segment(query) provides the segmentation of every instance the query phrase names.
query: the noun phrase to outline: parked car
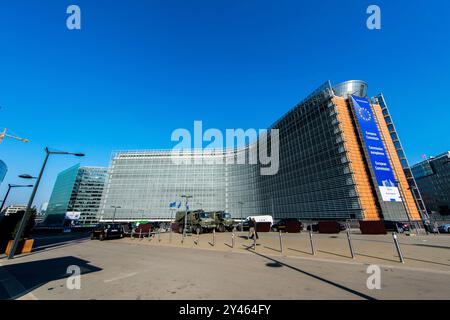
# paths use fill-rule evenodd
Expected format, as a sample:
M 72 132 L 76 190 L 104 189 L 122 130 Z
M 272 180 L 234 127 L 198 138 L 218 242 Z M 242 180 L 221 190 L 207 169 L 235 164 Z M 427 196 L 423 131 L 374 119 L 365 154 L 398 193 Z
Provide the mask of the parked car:
M 440 233 L 450 233 L 450 224 L 444 224 L 440 226 L 439 225 L 438 229 Z
M 387 231 L 392 231 L 402 233 L 406 231 L 410 231 L 410 228 L 408 224 L 406 223 L 395 221 L 393 221 L 385 220 L 384 223 L 386 230 Z
M 104 239 L 121 238 L 123 237 L 123 228 L 121 224 L 117 223 L 101 223 L 96 226 L 92 231 L 91 236 L 91 240 L 95 239 L 99 239 L 101 241 L 106 240 Z
M 282 218 L 284 219 L 280 219 L 279 221 L 272 225 L 272 230 L 276 232 L 281 231 L 285 231 L 289 223 L 291 226 L 299 231 L 303 230 L 303 224 L 296 218 Z

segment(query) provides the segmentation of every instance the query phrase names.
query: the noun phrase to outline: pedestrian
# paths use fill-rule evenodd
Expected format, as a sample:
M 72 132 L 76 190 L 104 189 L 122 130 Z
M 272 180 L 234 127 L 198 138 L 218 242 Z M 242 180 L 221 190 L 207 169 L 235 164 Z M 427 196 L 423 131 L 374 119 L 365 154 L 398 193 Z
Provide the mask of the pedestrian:
M 247 237 L 248 239 L 252 239 L 253 237 L 254 230 L 253 219 L 250 219 L 249 222 L 249 228 L 248 232 L 249 232 Z
M 251 234 L 250 238 L 253 239 L 255 236 L 257 240 L 258 238 L 259 240 L 259 237 L 257 231 L 257 224 L 255 219 L 253 217 L 250 221 L 250 226 Z

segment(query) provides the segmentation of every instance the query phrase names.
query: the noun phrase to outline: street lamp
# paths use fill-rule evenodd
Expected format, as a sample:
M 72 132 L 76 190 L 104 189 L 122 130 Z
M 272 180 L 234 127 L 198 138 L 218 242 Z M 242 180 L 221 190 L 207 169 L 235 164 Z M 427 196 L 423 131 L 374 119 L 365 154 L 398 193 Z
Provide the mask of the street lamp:
M 1 213 L 5 204 L 11 189 L 13 188 L 28 187 L 33 187 L 33 185 L 24 185 L 8 184 L 8 189 L 1 205 L 0 206 L 0 213 Z
M 188 199 L 192 198 L 192 196 L 190 195 L 182 195 L 181 197 L 186 199 L 185 202 L 186 207 L 185 210 L 184 224 L 183 233 L 183 240 L 186 236 L 186 229 L 187 223 L 188 207 Z
M 115 218 L 116 214 L 116 210 L 121 208 L 121 206 L 111 206 L 111 208 L 114 208 L 114 212 L 112 220 L 112 223 L 114 223 Z
M 28 174 L 22 174 L 18 176 L 19 178 L 26 179 L 38 179 L 38 177 L 34 177 Z
M 48 147 L 45 148 L 46 155 L 42 167 L 38 176 L 28 203 L 24 214 L 20 223 L 19 228 L 15 236 L 14 241 L 8 256 L 8 260 L 14 258 L 14 255 L 23 232 L 26 224 L 28 220 L 29 213 L 32 205 L 44 171 L 49 157 L 51 155 L 73 155 L 78 157 L 82 157 L 86 156 L 82 153 L 74 153 L 59 151 L 50 151 Z M 27 175 L 21 175 L 27 179 L 33 179 L 34 177 Z
M 243 231 L 243 221 L 242 208 L 244 203 L 240 201 L 237 203 L 240 205 L 240 209 L 241 225 L 241 231 Z

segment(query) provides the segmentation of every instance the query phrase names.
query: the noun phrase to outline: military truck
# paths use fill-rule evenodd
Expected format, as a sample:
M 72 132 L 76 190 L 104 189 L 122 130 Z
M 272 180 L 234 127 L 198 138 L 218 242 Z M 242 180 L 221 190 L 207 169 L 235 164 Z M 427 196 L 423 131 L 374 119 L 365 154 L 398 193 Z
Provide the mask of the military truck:
M 216 228 L 215 222 L 210 213 L 203 210 L 196 210 L 194 211 L 188 211 L 187 220 L 186 231 L 194 233 L 198 233 L 209 232 Z M 181 233 L 183 232 L 185 220 L 185 211 L 177 211 L 175 219 L 175 223 L 177 224 L 178 232 Z
M 235 225 L 235 221 L 231 218 L 231 214 L 223 211 L 214 211 L 216 212 L 212 212 L 212 217 L 214 218 L 216 226 L 216 230 L 220 232 L 231 231 Z

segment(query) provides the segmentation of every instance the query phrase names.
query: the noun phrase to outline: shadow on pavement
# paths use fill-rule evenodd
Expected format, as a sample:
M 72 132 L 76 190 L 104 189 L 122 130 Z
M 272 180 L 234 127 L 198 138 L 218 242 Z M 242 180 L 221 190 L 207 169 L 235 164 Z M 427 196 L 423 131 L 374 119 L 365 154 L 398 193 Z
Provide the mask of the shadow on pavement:
M 281 249 L 276 249 L 268 246 L 264 246 L 264 248 L 277 252 L 281 253 L 282 252 Z
M 425 247 L 429 247 L 441 249 L 445 249 L 449 250 L 450 248 L 450 247 L 446 246 L 435 245 L 425 244 L 413 244 L 414 246 Z
M 318 250 L 316 251 L 321 252 L 327 254 L 338 256 L 338 257 L 349 258 L 351 259 L 351 256 L 347 256 L 342 254 L 340 254 L 333 252 L 322 250 Z
M 43 250 L 47 248 L 56 247 L 56 246 L 66 244 L 70 242 L 78 241 L 82 240 L 86 240 L 90 238 L 90 233 L 78 233 L 80 234 L 74 233 L 76 234 L 64 235 L 51 235 L 43 237 L 39 236 L 34 237 L 35 241 L 34 240 L 33 251 L 38 251 Z
M 86 241 L 90 239 L 90 233 L 75 233 L 77 234 L 62 235 L 37 236 L 33 237 L 34 241 L 32 252 L 20 255 L 16 255 L 16 257 L 24 257 L 33 255 L 41 252 L 42 251 L 48 251 L 77 244 Z M 0 260 L 4 259 L 6 260 L 7 255 L 0 255 Z
M 292 248 L 288 248 L 288 250 L 297 251 L 295 252 L 303 253 L 309 255 L 313 255 L 313 253 L 311 252 L 304 251 Z
M 362 256 L 371 258 L 383 260 L 391 262 L 399 263 L 399 260 L 396 260 L 385 258 L 374 256 L 369 255 L 360 253 L 359 252 L 355 255 L 360 256 Z
M 16 299 L 41 286 L 52 281 L 69 277 L 72 273 L 67 273 L 67 268 L 73 265 L 78 266 L 82 275 L 100 271 L 103 269 L 90 265 L 88 261 L 71 256 L 64 257 L 42 260 L 6 265 L 0 267 L 2 276 L 0 284 L 1 289 L 0 292 L 0 299 Z M 8 295 L 4 295 L 7 291 Z
M 420 262 L 428 263 L 433 264 L 445 266 L 450 266 L 450 264 L 443 263 L 439 262 L 432 261 L 420 259 L 408 257 L 409 256 L 404 256 L 405 260 L 412 260 Z
M 360 292 L 344 286 L 338 283 L 331 281 L 308 272 L 275 259 L 264 255 L 259 253 L 252 250 L 248 250 L 250 252 L 271 261 L 270 265 L 266 263 L 266 266 L 273 267 L 278 267 L 283 266 L 291 269 L 313 278 L 343 290 L 367 300 L 376 300 L 375 298 Z

